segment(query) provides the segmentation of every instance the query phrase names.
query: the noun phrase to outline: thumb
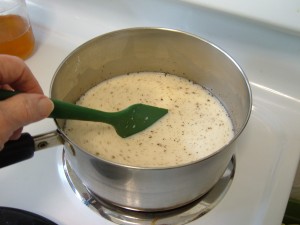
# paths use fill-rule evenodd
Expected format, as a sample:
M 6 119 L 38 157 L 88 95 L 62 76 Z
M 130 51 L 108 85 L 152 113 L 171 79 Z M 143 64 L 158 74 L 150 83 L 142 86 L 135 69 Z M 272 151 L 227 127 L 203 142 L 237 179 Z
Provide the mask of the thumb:
M 19 94 L 4 101 L 0 101 L 0 123 L 1 127 L 0 132 L 0 144 L 6 142 L 15 131 L 24 126 L 31 123 L 46 118 L 50 114 L 53 109 L 53 104 L 51 100 L 45 96 L 40 94 L 29 94 Z

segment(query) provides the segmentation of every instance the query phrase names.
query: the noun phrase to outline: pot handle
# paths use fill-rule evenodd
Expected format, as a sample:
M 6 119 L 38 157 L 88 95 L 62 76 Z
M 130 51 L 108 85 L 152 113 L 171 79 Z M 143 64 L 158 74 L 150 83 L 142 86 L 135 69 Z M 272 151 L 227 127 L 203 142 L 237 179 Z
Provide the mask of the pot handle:
M 35 148 L 34 138 L 28 133 L 23 133 L 19 139 L 17 140 L 12 140 L 5 143 L 4 147 L 0 152 L 0 168 L 31 158 L 34 154 Z
M 32 136 L 28 133 L 22 133 L 21 137 L 17 140 L 9 141 L 5 143 L 4 148 L 0 152 L 0 168 L 29 159 L 34 156 L 34 152 L 40 150 L 61 145 L 62 145 L 64 141 L 60 134 L 60 132 L 55 130 L 50 132 L 34 136 Z

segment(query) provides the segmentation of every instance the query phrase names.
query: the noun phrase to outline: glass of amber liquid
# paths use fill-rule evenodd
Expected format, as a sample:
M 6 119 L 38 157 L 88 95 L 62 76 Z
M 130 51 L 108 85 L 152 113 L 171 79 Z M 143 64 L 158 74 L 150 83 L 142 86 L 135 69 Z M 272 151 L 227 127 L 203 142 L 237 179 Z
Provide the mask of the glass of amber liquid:
M 5 54 L 14 55 L 24 59 L 28 58 L 32 54 L 35 45 L 35 41 L 30 22 L 27 12 L 27 9 L 25 0 L 0 0 L 0 54 Z

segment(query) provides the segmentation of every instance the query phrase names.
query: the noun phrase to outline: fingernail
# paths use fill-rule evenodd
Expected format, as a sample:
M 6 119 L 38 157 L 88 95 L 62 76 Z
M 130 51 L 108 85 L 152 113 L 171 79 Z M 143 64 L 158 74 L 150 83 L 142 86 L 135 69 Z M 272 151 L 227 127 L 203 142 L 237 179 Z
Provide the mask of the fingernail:
M 40 98 L 38 103 L 38 107 L 39 113 L 42 117 L 48 117 L 53 110 L 54 106 L 52 101 L 48 98 L 44 96 Z

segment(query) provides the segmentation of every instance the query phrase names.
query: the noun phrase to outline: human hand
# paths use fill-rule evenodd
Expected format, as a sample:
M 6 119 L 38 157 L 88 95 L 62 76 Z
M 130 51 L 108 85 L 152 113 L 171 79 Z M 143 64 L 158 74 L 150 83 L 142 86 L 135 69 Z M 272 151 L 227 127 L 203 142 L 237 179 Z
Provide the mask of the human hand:
M 0 102 L 0 150 L 2 149 L 5 143 L 9 140 L 15 140 L 19 138 L 21 134 L 23 126 L 40 120 L 47 117 L 52 111 L 54 106 L 50 99 L 43 95 L 43 91 L 31 71 L 22 60 L 14 56 L 2 55 L 0 54 L 0 89 L 15 90 L 23 92 L 25 94 L 19 94 L 6 100 Z

